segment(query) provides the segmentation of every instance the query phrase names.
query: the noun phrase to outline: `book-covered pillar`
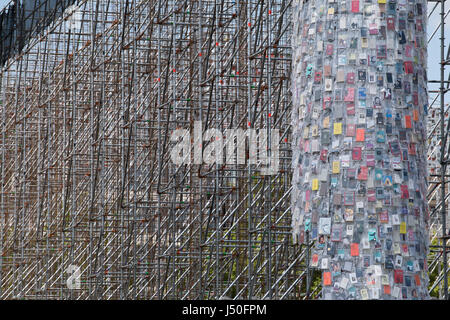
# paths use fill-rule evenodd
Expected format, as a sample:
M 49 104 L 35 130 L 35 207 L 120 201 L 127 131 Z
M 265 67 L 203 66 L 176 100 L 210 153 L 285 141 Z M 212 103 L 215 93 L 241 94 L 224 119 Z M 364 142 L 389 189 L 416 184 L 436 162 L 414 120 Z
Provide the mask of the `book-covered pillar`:
M 427 93 L 426 2 L 422 0 L 294 0 L 292 45 L 294 50 L 292 77 L 293 110 L 292 117 L 293 139 L 293 184 L 291 205 L 293 242 L 305 243 L 307 237 L 313 241 L 309 265 L 322 271 L 322 299 L 428 299 L 427 253 L 428 249 L 429 210 L 427 204 L 426 119 L 428 98 Z

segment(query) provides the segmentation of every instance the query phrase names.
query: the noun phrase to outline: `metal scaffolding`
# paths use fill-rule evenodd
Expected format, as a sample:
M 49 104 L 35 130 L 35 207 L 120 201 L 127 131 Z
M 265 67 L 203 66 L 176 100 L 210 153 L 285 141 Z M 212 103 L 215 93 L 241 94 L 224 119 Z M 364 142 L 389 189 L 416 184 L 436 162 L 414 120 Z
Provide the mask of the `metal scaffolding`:
M 439 66 L 439 78 L 429 78 L 430 107 L 428 126 L 428 137 L 429 183 L 428 198 L 431 211 L 431 239 L 429 263 L 429 271 L 436 274 L 434 281 L 430 283 L 430 292 L 437 287 L 439 288 L 439 297 L 448 300 L 448 277 L 449 227 L 448 210 L 450 194 L 446 180 L 449 176 L 447 165 L 449 157 L 450 145 L 448 139 L 448 135 L 450 127 L 450 119 L 448 115 L 449 107 L 448 96 L 450 85 L 450 75 L 449 71 L 450 59 L 449 30 L 445 28 L 445 21 L 448 17 L 450 12 L 449 2 L 444 0 L 438 1 L 429 1 L 428 8 L 428 20 L 440 21 L 435 28 L 429 31 L 429 43 L 439 37 L 439 61 L 435 61 Z
M 5 63 L 0 74 L 1 91 L 0 242 L 0 298 L 5 299 L 306 299 L 319 297 L 320 291 L 316 273 L 309 266 L 309 246 L 292 245 L 291 232 L 290 193 L 291 187 L 291 148 L 290 137 L 291 1 L 232 0 L 79 0 L 45 27 L 28 33 L 24 47 Z M 171 133 L 180 128 L 192 133 L 200 120 L 203 132 L 213 127 L 223 134 L 228 129 L 257 130 L 272 138 L 279 129 L 279 169 L 271 175 L 261 174 L 262 162 L 249 163 L 252 141 L 246 143 L 245 164 L 173 164 L 170 155 L 175 142 L 171 140 Z M 450 194 L 445 183 L 445 174 L 430 175 L 430 203 L 433 207 L 434 237 L 440 241 L 430 256 L 430 270 L 440 269 L 432 287 L 441 286 L 440 297 L 447 297 L 448 285 L 444 280 L 446 252 L 444 224 Z M 441 109 L 445 104 L 444 95 L 450 84 L 441 74 Z M 192 153 L 209 145 L 187 137 L 194 144 Z M 442 127 L 429 128 L 430 136 L 445 135 Z M 435 5 L 445 15 L 444 1 Z M 450 63 L 448 50 L 442 69 Z M 439 190 L 443 190 L 444 202 L 440 201 Z M 268 153 L 275 152 L 269 142 Z

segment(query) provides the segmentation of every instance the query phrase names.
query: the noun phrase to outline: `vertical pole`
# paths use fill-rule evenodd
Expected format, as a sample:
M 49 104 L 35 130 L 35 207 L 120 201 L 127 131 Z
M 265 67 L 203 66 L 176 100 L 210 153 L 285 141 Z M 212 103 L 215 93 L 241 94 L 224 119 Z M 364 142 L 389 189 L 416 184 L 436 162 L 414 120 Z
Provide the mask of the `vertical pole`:
M 253 215 L 252 204 L 253 199 L 252 190 L 252 167 L 250 163 L 248 165 L 248 185 L 247 189 L 249 193 L 248 196 L 248 231 L 249 229 L 248 238 L 248 292 L 247 299 L 253 299 L 253 247 L 252 239 L 253 235 L 252 224 L 252 213 Z M 247 109 L 247 113 L 249 136 L 249 142 L 253 140 L 251 138 L 253 123 L 250 122 L 253 117 L 252 116 L 251 108 L 252 104 L 251 91 L 251 69 L 252 61 L 250 60 L 252 39 L 251 34 L 251 8 L 247 1 L 247 11 L 246 9 L 247 17 L 247 66 L 247 90 L 248 94 Z
M 306 276 L 306 300 L 309 300 L 310 294 L 311 275 L 310 264 L 310 236 L 309 231 L 306 231 Z
M 445 0 L 441 0 L 441 10 L 440 14 L 441 18 L 440 31 L 441 31 L 440 42 L 440 56 L 441 60 L 440 71 L 440 109 L 441 119 L 440 123 L 441 137 L 441 157 L 440 155 L 441 163 L 441 208 L 442 230 L 442 239 L 443 261 L 443 281 L 444 299 L 448 301 L 448 282 L 447 271 L 448 267 L 447 256 L 447 250 L 446 246 L 447 238 L 446 216 L 447 214 L 445 198 L 446 194 L 446 177 L 445 177 L 447 165 L 447 161 L 445 153 L 447 143 L 444 143 L 446 134 L 445 131 L 445 111 L 444 107 L 445 99 L 445 89 L 444 85 L 445 81 L 444 77 L 445 71 L 445 51 L 444 53 L 445 45 Z

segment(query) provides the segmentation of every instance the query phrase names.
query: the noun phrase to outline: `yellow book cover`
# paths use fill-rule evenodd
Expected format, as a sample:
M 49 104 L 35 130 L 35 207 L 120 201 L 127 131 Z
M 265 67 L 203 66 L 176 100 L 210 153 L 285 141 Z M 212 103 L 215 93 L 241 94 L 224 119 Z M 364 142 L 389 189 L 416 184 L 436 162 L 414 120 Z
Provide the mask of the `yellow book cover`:
M 342 123 L 340 122 L 336 123 L 334 123 L 334 133 L 335 135 L 339 135 L 342 134 Z
M 406 234 L 406 222 L 401 222 L 400 227 L 400 233 L 402 234 Z
M 319 180 L 317 179 L 313 179 L 312 182 L 312 190 L 314 191 L 318 190 L 319 186 Z
M 333 161 L 332 166 L 332 173 L 334 174 L 338 174 L 340 171 L 340 162 L 338 161 Z

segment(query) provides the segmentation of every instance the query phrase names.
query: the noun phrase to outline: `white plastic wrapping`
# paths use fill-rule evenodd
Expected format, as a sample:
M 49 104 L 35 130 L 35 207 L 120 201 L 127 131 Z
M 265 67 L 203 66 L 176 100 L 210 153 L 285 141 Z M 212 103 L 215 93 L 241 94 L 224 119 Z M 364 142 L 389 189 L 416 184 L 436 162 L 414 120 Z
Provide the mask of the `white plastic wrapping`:
M 426 201 L 427 177 L 425 153 L 427 100 L 426 51 L 426 2 L 422 0 L 311 0 L 307 1 L 294 1 L 293 64 L 292 87 L 294 109 L 292 115 L 293 138 L 293 186 L 291 203 L 293 236 L 295 242 L 304 243 L 308 232 L 309 239 L 315 240 L 310 265 L 323 271 L 323 299 L 427 299 L 428 206 Z

